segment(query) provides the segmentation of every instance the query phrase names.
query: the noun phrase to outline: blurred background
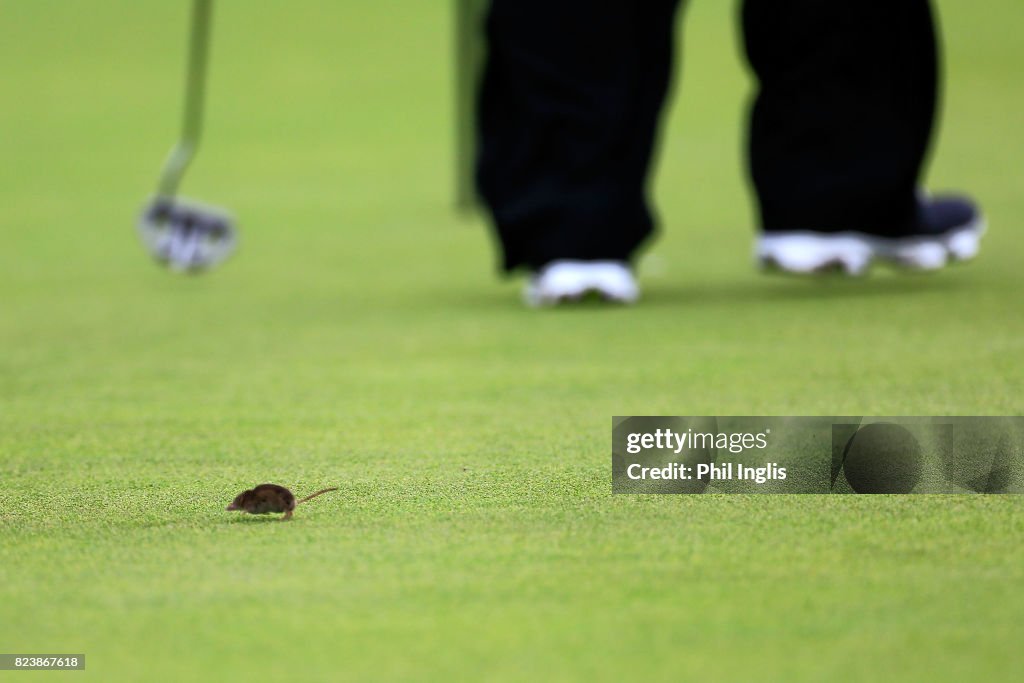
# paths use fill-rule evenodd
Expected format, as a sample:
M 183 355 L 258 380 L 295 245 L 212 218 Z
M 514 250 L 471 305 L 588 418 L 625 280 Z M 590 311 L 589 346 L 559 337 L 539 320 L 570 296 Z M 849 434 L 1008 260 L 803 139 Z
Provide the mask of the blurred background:
M 237 212 L 246 232 L 245 254 L 232 268 L 263 270 L 298 262 L 309 277 L 323 265 L 349 273 L 370 262 L 354 252 L 376 246 L 420 252 L 435 240 L 451 251 L 415 261 L 417 271 L 451 272 L 452 258 L 466 257 L 480 288 L 494 289 L 489 277 L 493 260 L 482 230 L 442 229 L 458 224 L 449 209 L 454 191 L 453 3 L 341 2 L 262 3 L 260 7 L 224 0 L 217 3 L 204 146 L 186 181 L 183 193 L 223 203 Z M 150 193 L 160 163 L 178 133 L 188 2 L 129 3 L 52 0 L 31 3 L 3 1 L 3 127 L 5 220 L 22 228 L 4 227 L 8 276 L 26 269 L 25 248 L 53 249 L 78 255 L 63 265 L 66 276 L 130 264 L 133 245 L 121 230 L 82 228 L 83 221 L 108 226 L 131 224 L 136 206 Z M 747 252 L 753 223 L 740 152 L 749 86 L 735 38 L 734 3 L 712 0 L 688 7 L 676 103 L 667 122 L 656 188 L 665 231 L 655 250 L 671 262 L 697 248 L 702 258 L 679 263 L 695 275 L 732 265 Z M 951 0 L 938 4 L 946 38 L 949 83 L 931 186 L 959 186 L 977 194 L 998 227 L 1015 185 L 1019 141 L 1008 137 L 1022 93 L 1009 79 L 1016 55 L 1009 36 L 1015 25 L 1015 4 L 1003 0 L 995 11 L 972 12 L 967 2 Z

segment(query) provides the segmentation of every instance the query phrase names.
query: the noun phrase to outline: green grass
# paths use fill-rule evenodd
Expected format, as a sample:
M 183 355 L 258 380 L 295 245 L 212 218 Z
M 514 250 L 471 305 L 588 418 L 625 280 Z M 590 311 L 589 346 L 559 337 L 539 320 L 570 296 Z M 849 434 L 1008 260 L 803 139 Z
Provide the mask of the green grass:
M 633 310 L 526 311 L 518 303 L 518 282 L 496 279 L 492 246 L 482 223 L 451 214 L 450 32 L 447 2 L 219 2 L 206 143 L 185 191 L 235 209 L 245 240 L 239 257 L 206 278 L 175 277 L 149 264 L 132 234 L 132 221 L 177 130 L 185 3 L 40 0 L 0 3 L 0 431 L 0 651 L 87 653 L 86 673 L 33 675 L 102 681 L 454 679 L 759 680 L 1008 680 L 1021 666 L 1024 505 L 1019 497 L 610 496 L 609 417 L 616 414 L 1020 414 L 1024 375 L 1020 167 L 1024 6 L 1017 0 L 940 2 L 949 39 L 945 118 L 929 184 L 970 189 L 984 204 L 993 228 L 978 263 L 931 277 L 876 276 L 866 281 L 813 283 L 763 278 L 749 268 L 752 211 L 741 166 L 741 122 L 749 87 L 735 41 L 731 2 L 693 2 L 686 27 L 684 77 L 667 128 L 656 189 L 665 229 L 641 267 L 646 300 Z M 343 490 L 302 507 L 289 525 L 223 512 L 234 493 L 266 480 L 305 492 L 334 483 Z

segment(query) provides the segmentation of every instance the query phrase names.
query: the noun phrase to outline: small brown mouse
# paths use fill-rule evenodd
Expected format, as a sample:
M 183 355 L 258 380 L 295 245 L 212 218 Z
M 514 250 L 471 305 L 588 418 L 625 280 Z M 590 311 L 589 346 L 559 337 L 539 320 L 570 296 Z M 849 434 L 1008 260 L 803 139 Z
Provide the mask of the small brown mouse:
M 297 504 L 304 503 L 324 493 L 338 490 L 338 487 L 325 488 L 309 496 L 297 501 L 295 495 L 288 489 L 280 485 L 265 483 L 238 494 L 225 509 L 229 511 L 242 511 L 252 514 L 264 514 L 272 512 L 283 512 L 282 522 L 290 519 Z

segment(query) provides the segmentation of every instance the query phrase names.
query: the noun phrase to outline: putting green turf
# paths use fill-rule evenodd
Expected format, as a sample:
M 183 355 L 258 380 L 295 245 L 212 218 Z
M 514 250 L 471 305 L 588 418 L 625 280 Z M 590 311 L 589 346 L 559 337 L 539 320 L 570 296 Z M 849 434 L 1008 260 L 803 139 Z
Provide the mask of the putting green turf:
M 102 681 L 454 679 L 759 680 L 999 680 L 1023 667 L 1024 505 L 1019 497 L 610 496 L 610 416 L 624 414 L 1020 414 L 1024 374 L 1020 168 L 1024 5 L 1017 0 L 940 2 L 949 47 L 947 105 L 930 185 L 968 188 L 983 202 L 993 227 L 979 262 L 935 276 L 903 278 L 882 272 L 863 282 L 775 280 L 755 274 L 749 264 L 752 214 L 741 167 L 741 121 L 748 85 L 735 41 L 731 2 L 695 1 L 686 26 L 684 78 L 668 123 L 656 186 L 665 231 L 641 264 L 645 301 L 634 309 L 524 310 L 516 282 L 495 279 L 491 245 L 480 222 L 450 212 L 451 131 L 448 3 L 225 0 L 218 6 L 207 139 L 184 190 L 237 211 L 245 243 L 236 259 L 208 277 L 174 277 L 149 263 L 132 234 L 132 221 L 176 132 L 186 3 L 41 0 L 0 3 L 0 458 L 0 651 L 87 653 L 87 671 L 32 676 Z M 283 483 L 302 493 L 335 483 L 343 489 L 300 508 L 289 525 L 223 511 L 233 494 L 262 480 Z

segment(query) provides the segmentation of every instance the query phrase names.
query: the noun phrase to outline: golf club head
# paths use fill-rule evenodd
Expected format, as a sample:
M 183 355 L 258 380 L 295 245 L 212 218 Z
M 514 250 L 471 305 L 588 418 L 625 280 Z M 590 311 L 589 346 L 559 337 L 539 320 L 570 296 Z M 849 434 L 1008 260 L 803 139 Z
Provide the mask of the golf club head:
M 203 271 L 217 265 L 230 256 L 237 246 L 237 232 L 232 217 L 225 210 L 174 197 L 156 196 L 143 208 L 137 223 L 138 232 L 145 247 L 156 260 L 174 271 L 194 273 Z

